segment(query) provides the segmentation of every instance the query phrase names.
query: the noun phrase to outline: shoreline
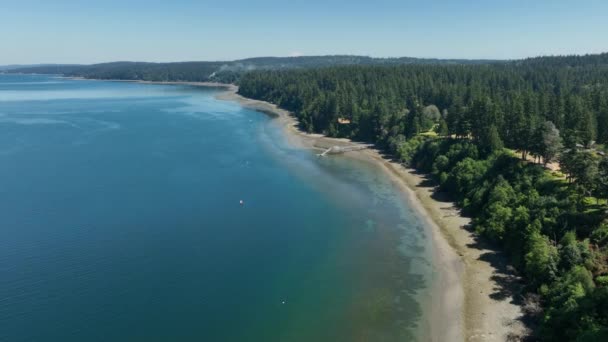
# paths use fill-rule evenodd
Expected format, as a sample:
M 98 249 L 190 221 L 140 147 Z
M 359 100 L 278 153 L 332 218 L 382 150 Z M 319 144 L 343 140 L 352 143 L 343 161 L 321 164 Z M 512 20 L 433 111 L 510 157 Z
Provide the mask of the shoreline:
M 59 77 L 72 80 L 83 81 L 94 81 L 117 82 L 137 83 L 146 84 L 169 85 L 181 85 L 201 87 L 214 88 L 222 88 L 228 91 L 234 91 L 235 93 L 238 91 L 238 87 L 236 85 L 224 83 L 214 82 L 207 82 L 185 81 L 157 81 L 135 80 L 111 79 L 94 79 L 82 77 L 70 76 L 61 76 Z
M 434 247 L 433 253 L 435 268 L 434 281 L 430 306 L 430 322 L 445 322 L 441 325 L 432 325 L 430 340 L 435 341 L 503 341 L 513 337 L 521 337 L 527 335 L 527 330 L 521 320 L 523 316 L 521 305 L 517 304 L 517 289 L 512 288 L 506 289 L 498 283 L 499 279 L 507 278 L 517 283 L 519 279 L 509 267 L 507 257 L 476 239 L 475 234 L 465 228 L 471 220 L 460 215 L 460 210 L 451 202 L 436 199 L 434 186 L 426 185 L 427 178 L 414 170 L 384 158 L 378 150 L 370 148 L 348 152 L 344 156 L 375 164 L 399 187 L 405 199 L 427 225 Z M 299 129 L 297 119 L 288 111 L 267 102 L 245 98 L 237 93 L 238 87 L 232 85 L 225 91 L 220 93 L 215 97 L 221 100 L 234 101 L 247 108 L 273 115 L 285 133 L 289 143 L 302 148 L 323 150 L 333 146 L 364 145 L 345 138 L 331 138 L 318 133 L 310 134 Z M 496 292 L 506 292 L 510 294 L 496 299 Z
M 370 148 L 343 153 L 346 157 L 358 159 L 379 166 L 395 185 L 399 187 L 404 198 L 426 224 L 432 240 L 435 270 L 428 322 L 441 322 L 445 324 L 429 326 L 431 341 L 499 341 L 526 336 L 529 332 L 522 321 L 524 315 L 519 300 L 520 279 L 509 266 L 507 256 L 478 240 L 474 233 L 465 228 L 470 223 L 470 219 L 463 217 L 454 203 L 437 198 L 434 186 L 429 186 L 426 177 L 415 170 L 386 159 L 378 150 Z M 343 138 L 332 138 L 316 133 L 306 133 L 299 129 L 297 119 L 288 111 L 268 102 L 246 98 L 238 94 L 238 87 L 232 84 L 209 82 L 192 82 L 178 81 L 164 82 L 133 80 L 97 80 L 151 84 L 185 85 L 201 87 L 224 88 L 215 97 L 220 100 L 236 102 L 243 106 L 275 117 L 290 144 L 301 148 L 321 151 L 333 146 L 368 145 Z M 77 80 L 96 80 L 83 78 L 65 77 Z

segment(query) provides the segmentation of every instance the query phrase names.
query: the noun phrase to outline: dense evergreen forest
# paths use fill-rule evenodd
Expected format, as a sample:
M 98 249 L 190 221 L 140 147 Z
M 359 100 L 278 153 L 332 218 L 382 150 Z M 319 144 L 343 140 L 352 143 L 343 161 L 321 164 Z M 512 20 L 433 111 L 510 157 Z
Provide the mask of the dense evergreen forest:
M 608 141 L 608 54 L 588 56 L 546 57 L 496 64 L 474 65 L 448 65 L 346 66 L 298 70 L 254 71 L 241 76 L 239 93 L 247 97 L 269 101 L 294 112 L 304 130 L 374 143 L 405 163 L 431 174 L 442 190 L 451 194 L 466 215 L 470 215 L 476 231 L 505 250 L 526 281 L 526 307 L 539 325 L 534 337 L 548 341 L 608 341 L 608 160 L 603 150 Z M 550 171 L 546 165 L 559 165 L 560 171 Z
M 375 58 L 363 56 L 337 55 L 333 56 L 272 57 L 263 57 L 251 58 L 234 61 L 200 62 L 151 63 L 143 62 L 116 62 L 87 65 L 46 65 L 8 68 L 7 72 L 20 73 L 61 74 L 65 76 L 98 79 L 138 80 L 153 81 L 164 81 L 215 82 L 234 83 L 238 81 L 242 75 L 254 70 L 278 70 L 319 68 L 331 66 L 364 65 L 444 64 L 473 64 L 490 63 L 494 61 L 484 60 L 453 60 L 425 59 L 405 57 L 399 58 Z

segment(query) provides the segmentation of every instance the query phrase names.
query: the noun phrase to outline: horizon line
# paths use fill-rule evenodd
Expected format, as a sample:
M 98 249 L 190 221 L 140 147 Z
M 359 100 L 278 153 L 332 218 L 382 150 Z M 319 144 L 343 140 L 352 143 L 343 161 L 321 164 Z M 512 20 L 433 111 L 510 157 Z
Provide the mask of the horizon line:
M 320 54 L 292 56 L 275 56 L 269 55 L 255 56 L 236 59 L 216 60 L 194 60 L 160 61 L 126 60 L 115 60 L 102 62 L 74 63 L 65 63 L 55 62 L 49 63 L 45 62 L 35 63 L 16 63 L 0 64 L 1 67 L 16 66 L 44 66 L 63 65 L 84 66 L 101 64 L 118 63 L 146 63 L 155 64 L 204 62 L 205 63 L 226 63 L 243 61 L 253 59 L 271 58 L 292 59 L 322 57 L 356 57 L 376 59 L 401 59 L 406 58 L 424 60 L 455 61 L 502 61 L 506 62 L 539 58 L 552 57 L 581 57 L 608 54 L 608 50 L 607 52 L 576 54 L 578 53 L 568 54 L 555 54 L 537 55 L 519 58 L 461 58 L 427 57 L 397 56 L 380 57 L 378 56 L 350 54 Z

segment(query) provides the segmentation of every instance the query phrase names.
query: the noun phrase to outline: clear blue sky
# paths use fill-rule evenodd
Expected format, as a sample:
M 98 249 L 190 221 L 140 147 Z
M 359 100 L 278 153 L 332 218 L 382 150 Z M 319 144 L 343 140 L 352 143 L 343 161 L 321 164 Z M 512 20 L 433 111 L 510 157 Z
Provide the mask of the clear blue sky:
M 318 55 L 329 54 L 355 54 L 381 57 L 400 56 L 449 58 L 491 58 L 504 59 L 553 54 L 596 53 L 608 51 L 608 0 L 503 0 L 401 1 L 385 0 L 364 1 L 320 0 L 212 0 L 121 1 L 20 0 L 10 1 L 0 0 L 0 64 L 27 63 L 90 63 L 120 60 L 155 61 L 228 60 L 256 56 Z

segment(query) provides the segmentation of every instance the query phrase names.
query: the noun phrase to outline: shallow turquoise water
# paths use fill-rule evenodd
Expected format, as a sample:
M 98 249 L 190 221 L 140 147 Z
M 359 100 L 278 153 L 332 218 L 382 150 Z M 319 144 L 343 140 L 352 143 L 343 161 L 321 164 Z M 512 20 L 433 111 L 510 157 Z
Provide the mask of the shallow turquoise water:
M 291 148 L 275 122 L 266 115 L 214 98 L 215 90 L 195 87 L 73 80 L 41 75 L 0 75 L 0 341 L 408 341 L 425 334 L 428 321 L 423 303 L 429 297 L 433 271 L 430 244 L 425 227 L 390 182 L 375 166 L 343 157 L 317 158 L 313 152 Z

